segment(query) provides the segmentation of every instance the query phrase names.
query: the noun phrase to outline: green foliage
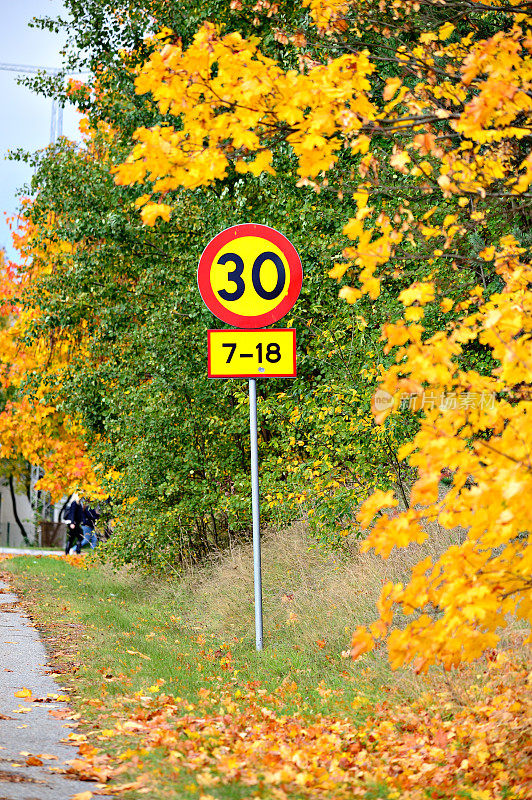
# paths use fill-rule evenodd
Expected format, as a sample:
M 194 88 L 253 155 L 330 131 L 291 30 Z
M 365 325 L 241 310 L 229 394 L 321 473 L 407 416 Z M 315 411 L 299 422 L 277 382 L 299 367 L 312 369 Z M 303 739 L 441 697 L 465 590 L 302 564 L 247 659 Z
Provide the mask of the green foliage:
M 206 330 L 221 325 L 202 304 L 195 280 L 198 258 L 209 240 L 225 227 L 250 220 L 280 229 L 300 251 L 305 277 L 300 298 L 286 324 L 297 328 L 298 379 L 259 381 L 260 455 L 264 522 L 286 523 L 303 512 L 310 516 L 319 541 L 337 546 L 357 504 L 374 488 L 399 484 L 407 501 L 408 475 L 396 456 L 398 446 L 413 434 L 417 423 L 414 415 L 402 415 L 377 428 L 371 419 L 371 399 L 380 369 L 391 363 L 380 342 L 380 325 L 398 316 L 397 294 L 416 276 L 421 280 L 435 268 L 407 246 L 412 271 L 386 272 L 379 301 L 361 299 L 354 308 L 337 302 L 337 286 L 325 277 L 347 244 L 341 225 L 356 209 L 348 195 L 356 183 L 358 158 L 346 150 L 322 191 L 296 187 L 295 165 L 282 142 L 275 153 L 277 177 L 232 174 L 222 183 L 193 192 L 181 190 L 171 193 L 176 209 L 169 223 L 143 227 L 134 203 L 142 190 L 115 185 L 111 168 L 126 157 L 135 127 L 167 122 L 149 99 L 134 94 L 133 68 L 147 57 L 155 44 L 149 37 L 166 26 L 187 43 L 203 19 L 212 19 L 246 35 L 261 35 L 264 52 L 296 66 L 297 49 L 281 46 L 276 30 L 299 31 L 307 37 L 309 55 L 334 54 L 338 42 L 320 40 L 309 26 L 307 11 L 294 3 L 283 3 L 275 24 L 250 1 L 236 11 L 220 0 L 193 7 L 186 3 L 65 0 L 72 19 L 68 24 L 67 68 L 91 67 L 95 86 L 71 90 L 69 98 L 89 115 L 92 133 L 85 147 L 62 141 L 42 154 L 33 179 L 34 205 L 25 212 L 33 224 L 33 245 L 49 268 L 24 301 L 41 310 L 33 335 L 46 334 L 51 345 L 68 340 L 72 349 L 62 386 L 47 387 L 59 407 L 81 420 L 118 520 L 110 552 L 116 561 L 163 569 L 169 561 L 188 563 L 250 529 L 248 418 L 246 386 L 240 381 L 209 381 L 206 376 Z M 389 182 L 375 189 L 375 213 L 401 211 L 411 204 L 417 217 L 430 207 L 426 198 L 390 169 Z M 437 278 L 448 297 L 463 299 L 478 277 L 442 263 Z M 443 318 L 436 308 L 427 310 L 426 331 L 437 330 Z M 370 28 L 364 35 L 364 45 L 375 51 L 380 39 Z M 394 73 L 395 66 L 385 63 L 379 81 Z M 51 29 L 67 25 L 43 19 L 38 25 Z M 33 84 L 38 91 L 58 91 L 36 79 Z M 470 353 L 473 363 L 482 362 L 485 353 Z M 344 194 L 341 216 L 337 210 L 339 193 Z M 390 151 L 389 141 L 383 136 L 382 151 Z
M 305 510 L 313 514 L 323 539 L 336 538 L 356 504 L 376 485 L 387 485 L 394 474 L 395 434 L 376 433 L 370 420 L 370 401 L 377 365 L 384 358 L 377 340 L 378 324 L 370 326 L 346 306 L 337 309 L 336 288 L 322 279 L 343 239 L 334 212 L 334 195 L 299 194 L 269 179 L 237 178 L 231 187 L 195 193 L 181 192 L 178 211 L 164 230 L 143 228 L 133 207 L 134 191 L 114 185 L 108 163 L 123 156 L 121 147 L 110 144 L 104 161 L 93 157 L 65 142 L 44 156 L 33 179 L 38 198 L 29 213 L 40 238 L 41 260 L 49 259 L 51 249 L 61 250 L 52 271 L 35 284 L 25 302 L 39 304 L 42 311 L 33 333 L 56 339 L 68 336 L 80 346 L 72 351 L 60 398 L 62 409 L 80 418 L 119 518 L 110 552 L 115 559 L 161 569 L 170 559 L 188 563 L 250 528 L 250 492 L 247 391 L 242 381 L 209 381 L 206 376 L 206 330 L 220 325 L 201 302 L 195 279 L 198 258 L 207 242 L 219 231 L 247 217 L 283 229 L 301 253 L 305 274 L 304 287 L 291 320 L 298 334 L 299 376 L 295 381 L 271 380 L 259 384 L 260 446 L 264 520 L 289 521 Z M 367 309 L 376 323 L 387 318 L 385 306 Z

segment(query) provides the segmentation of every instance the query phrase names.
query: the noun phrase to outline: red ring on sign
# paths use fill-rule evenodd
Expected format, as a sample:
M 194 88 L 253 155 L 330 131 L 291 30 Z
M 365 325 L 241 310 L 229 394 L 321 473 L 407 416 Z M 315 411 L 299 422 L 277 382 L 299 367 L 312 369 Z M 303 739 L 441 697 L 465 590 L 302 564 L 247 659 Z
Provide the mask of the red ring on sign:
M 252 223 L 246 223 L 225 229 L 210 241 L 203 252 L 199 263 L 197 276 L 198 286 L 202 299 L 211 312 L 219 319 L 238 328 L 261 328 L 276 322 L 288 313 L 297 300 L 302 286 L 302 267 L 300 258 L 294 246 L 283 234 L 268 226 Z M 289 281 L 287 293 L 278 305 L 269 311 L 255 316 L 243 315 L 230 311 L 217 298 L 212 288 L 210 278 L 212 265 L 217 254 L 228 243 L 248 235 L 264 239 L 276 245 L 283 253 L 287 260 L 289 269 Z

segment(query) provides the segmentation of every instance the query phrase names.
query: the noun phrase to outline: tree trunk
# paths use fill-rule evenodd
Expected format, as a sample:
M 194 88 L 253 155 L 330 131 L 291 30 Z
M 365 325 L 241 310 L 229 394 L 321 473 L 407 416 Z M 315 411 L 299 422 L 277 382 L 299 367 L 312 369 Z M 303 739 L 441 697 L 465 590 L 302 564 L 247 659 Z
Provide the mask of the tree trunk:
M 11 474 L 8 479 L 10 492 L 12 501 L 13 512 L 15 519 L 25 543 L 29 546 L 30 542 L 28 535 L 19 517 L 17 508 L 15 491 L 13 477 Z

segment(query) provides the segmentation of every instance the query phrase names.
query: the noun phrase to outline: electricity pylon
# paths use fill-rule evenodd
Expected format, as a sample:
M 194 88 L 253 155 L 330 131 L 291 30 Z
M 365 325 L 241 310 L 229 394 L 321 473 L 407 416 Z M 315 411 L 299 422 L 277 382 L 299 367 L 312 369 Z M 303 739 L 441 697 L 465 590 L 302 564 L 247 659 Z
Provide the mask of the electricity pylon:
M 29 65 L 22 64 L 0 63 L 0 70 L 29 74 L 35 74 L 44 73 L 56 75 L 63 71 L 59 68 Z M 63 118 L 63 108 L 54 97 L 52 101 L 50 133 L 50 143 L 54 144 L 62 134 Z M 72 74 L 85 74 L 80 71 Z

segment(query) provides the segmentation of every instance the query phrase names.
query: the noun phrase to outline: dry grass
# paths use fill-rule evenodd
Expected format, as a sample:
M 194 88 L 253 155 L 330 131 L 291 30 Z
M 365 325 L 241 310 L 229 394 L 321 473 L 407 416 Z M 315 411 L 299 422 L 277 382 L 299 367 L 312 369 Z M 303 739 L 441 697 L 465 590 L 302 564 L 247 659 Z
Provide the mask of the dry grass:
M 302 647 L 314 646 L 317 640 L 324 641 L 339 652 L 348 646 L 351 633 L 357 625 L 369 623 L 375 618 L 375 604 L 384 583 L 390 580 L 406 580 L 411 566 L 428 555 L 436 557 L 458 538 L 438 526 L 432 526 L 427 543 L 393 551 L 386 562 L 372 553 L 362 554 L 354 540 L 346 553 L 331 553 L 317 548 L 304 522 L 299 522 L 286 530 L 267 533 L 262 539 L 262 567 L 265 632 L 275 641 L 280 637 Z M 249 633 L 249 622 L 253 607 L 253 558 L 251 546 L 239 546 L 220 556 L 209 565 L 193 570 L 186 578 L 180 589 L 188 607 L 194 610 L 194 619 L 201 608 L 205 627 L 225 639 L 246 637 Z
M 445 674 L 439 669 L 432 669 L 428 678 L 418 678 L 410 667 L 392 672 L 383 649 L 378 649 L 354 663 L 340 655 L 349 648 L 352 632 L 358 625 L 371 623 L 376 617 L 375 604 L 386 581 L 407 581 L 412 567 L 428 555 L 435 561 L 449 546 L 462 541 L 464 530 L 448 531 L 436 524 L 427 523 L 428 538 L 425 543 L 394 550 L 386 561 L 372 553 L 361 553 L 356 538 L 348 541 L 345 553 L 335 553 L 318 548 L 306 523 L 302 521 L 285 530 L 267 532 L 262 539 L 262 564 L 265 649 L 260 665 L 265 674 L 279 662 L 284 662 L 286 672 L 312 671 L 312 680 L 332 682 L 347 669 L 358 687 L 366 679 L 378 686 L 384 685 L 406 696 L 418 695 L 429 687 L 446 689 L 457 703 L 471 682 L 478 682 L 485 665 L 471 665 Z M 124 585 L 137 586 L 140 594 L 150 593 L 154 606 L 168 608 L 168 614 L 179 615 L 180 623 L 196 637 L 201 631 L 212 650 L 227 642 L 243 653 L 254 653 L 253 547 L 249 544 L 237 546 L 213 558 L 210 563 L 194 567 L 183 577 L 172 577 L 155 588 L 153 578 L 126 571 L 120 573 Z M 523 639 L 522 623 L 516 621 L 505 633 L 501 646 L 515 649 Z
M 432 668 L 427 676 L 419 677 L 409 668 L 391 671 L 383 647 L 354 663 L 341 657 L 341 653 L 349 648 L 352 633 L 357 625 L 371 623 L 376 617 L 375 604 L 386 581 L 407 581 L 412 567 L 429 555 L 434 561 L 450 546 L 463 540 L 464 530 L 448 531 L 436 523 L 426 523 L 428 537 L 425 543 L 394 550 L 386 561 L 372 553 L 360 553 L 358 540 L 352 539 L 345 553 L 333 553 L 318 549 L 305 522 L 299 522 L 286 530 L 267 532 L 262 541 L 263 598 L 266 651 L 284 653 L 287 663 L 292 662 L 294 650 L 306 655 L 307 662 L 315 655 L 325 656 L 317 670 L 327 682 L 341 661 L 352 672 L 356 685 L 366 679 L 406 697 L 416 696 L 429 689 L 445 691 L 458 704 L 470 685 L 487 679 L 486 664 L 474 664 L 446 673 L 438 668 Z M 242 640 L 249 649 L 253 648 L 253 550 L 249 545 L 236 547 L 220 556 L 209 565 L 193 569 L 173 590 L 184 620 L 197 628 L 199 618 L 205 632 L 219 641 Z M 504 631 L 501 647 L 511 649 L 518 660 L 529 658 L 529 649 L 520 645 L 526 633 L 520 620 Z M 300 666 L 308 666 L 303 657 Z

